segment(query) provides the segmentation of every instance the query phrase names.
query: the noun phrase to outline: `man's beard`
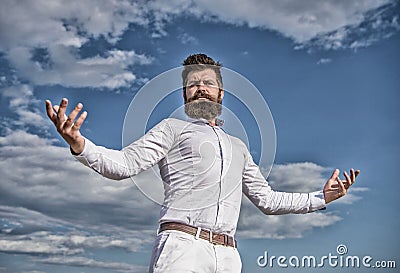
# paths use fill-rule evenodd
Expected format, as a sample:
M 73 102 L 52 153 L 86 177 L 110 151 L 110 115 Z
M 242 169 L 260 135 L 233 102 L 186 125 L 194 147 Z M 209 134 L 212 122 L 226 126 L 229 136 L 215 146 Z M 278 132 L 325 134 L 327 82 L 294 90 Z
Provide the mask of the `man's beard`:
M 197 92 L 190 98 L 186 100 L 185 105 L 185 112 L 188 116 L 192 118 L 199 119 L 203 118 L 209 121 L 214 119 L 222 113 L 222 106 L 220 98 L 220 93 L 217 100 L 217 101 L 207 94 L 203 92 Z M 199 100 L 199 98 L 206 98 L 206 100 Z

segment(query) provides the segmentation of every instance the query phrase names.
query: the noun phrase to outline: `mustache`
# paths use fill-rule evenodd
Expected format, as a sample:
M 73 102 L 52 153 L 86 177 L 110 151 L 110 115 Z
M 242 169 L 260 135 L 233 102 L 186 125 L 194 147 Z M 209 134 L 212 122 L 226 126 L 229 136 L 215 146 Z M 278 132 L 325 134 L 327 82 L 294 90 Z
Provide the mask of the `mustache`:
M 215 99 L 213 97 L 201 90 L 198 90 L 193 96 L 187 99 L 187 103 L 191 102 L 200 98 L 205 98 L 211 101 L 215 101 Z

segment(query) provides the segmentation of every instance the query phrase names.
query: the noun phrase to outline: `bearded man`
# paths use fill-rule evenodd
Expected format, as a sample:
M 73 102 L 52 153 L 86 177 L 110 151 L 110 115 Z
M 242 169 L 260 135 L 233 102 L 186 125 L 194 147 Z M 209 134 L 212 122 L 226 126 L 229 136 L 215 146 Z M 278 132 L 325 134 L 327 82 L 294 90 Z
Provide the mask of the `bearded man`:
M 188 116 L 187 120 L 166 118 L 150 130 L 141 138 L 119 151 L 98 146 L 82 136 L 79 130 L 87 115 L 86 111 L 79 115 L 83 107 L 80 102 L 70 114 L 66 116 L 67 99 L 62 100 L 60 106 L 53 106 L 49 100 L 46 101 L 47 113 L 61 135 L 70 146 L 72 154 L 82 163 L 104 176 L 116 180 L 128 178 L 157 164 L 164 184 L 164 199 L 160 214 L 159 226 L 150 264 L 149 272 L 175 273 L 191 272 L 204 273 L 241 272 L 241 262 L 234 237 L 236 230 L 243 192 L 264 214 L 308 213 L 325 208 L 326 204 L 346 194 L 348 188 L 354 183 L 359 171 L 344 172 L 345 180 L 339 179 L 339 170 L 335 170 L 321 191 L 306 193 L 292 193 L 273 191 L 254 162 L 246 146 L 241 140 L 226 133 L 221 129 L 222 121 L 217 118 L 221 114 L 224 92 L 220 68 L 221 64 L 204 54 L 190 55 L 185 61 L 182 75 L 185 112 Z

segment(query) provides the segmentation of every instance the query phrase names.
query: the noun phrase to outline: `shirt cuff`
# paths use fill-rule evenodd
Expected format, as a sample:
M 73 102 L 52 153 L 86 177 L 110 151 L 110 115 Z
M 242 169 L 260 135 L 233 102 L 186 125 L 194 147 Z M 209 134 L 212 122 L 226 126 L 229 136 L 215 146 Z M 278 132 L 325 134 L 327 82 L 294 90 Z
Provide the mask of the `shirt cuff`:
M 311 206 L 310 211 L 322 210 L 326 209 L 326 205 L 323 191 L 321 190 L 319 191 L 317 191 L 309 193 L 309 194 L 311 201 Z
M 84 137 L 85 142 L 83 151 L 79 154 L 74 153 L 70 147 L 71 154 L 78 160 L 78 161 L 87 166 L 90 167 L 90 164 L 87 158 L 93 152 L 95 148 L 95 144 L 89 140 L 85 138 Z

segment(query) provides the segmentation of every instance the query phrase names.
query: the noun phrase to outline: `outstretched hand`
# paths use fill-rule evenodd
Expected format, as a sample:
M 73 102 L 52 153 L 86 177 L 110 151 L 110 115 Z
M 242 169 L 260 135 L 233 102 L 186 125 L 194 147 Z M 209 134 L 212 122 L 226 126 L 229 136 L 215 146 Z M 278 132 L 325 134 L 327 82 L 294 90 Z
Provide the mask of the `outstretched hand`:
M 50 100 L 46 100 L 46 109 L 47 115 L 54 124 L 58 132 L 70 146 L 73 151 L 78 154 L 82 152 L 84 148 L 85 141 L 79 130 L 82 124 L 87 116 L 87 112 L 85 111 L 78 117 L 79 112 L 83 109 L 83 105 L 79 102 L 68 116 L 65 114 L 68 103 L 68 99 L 64 98 L 61 101 L 60 106 L 56 105 L 53 107 Z
M 359 174 L 361 170 L 354 171 L 354 169 L 350 169 L 350 175 L 346 172 L 343 173 L 345 177 L 345 180 L 341 180 L 339 177 L 339 169 L 336 169 L 325 185 L 323 191 L 326 204 L 327 204 L 345 195 L 350 186 L 354 184 L 356 178 Z

